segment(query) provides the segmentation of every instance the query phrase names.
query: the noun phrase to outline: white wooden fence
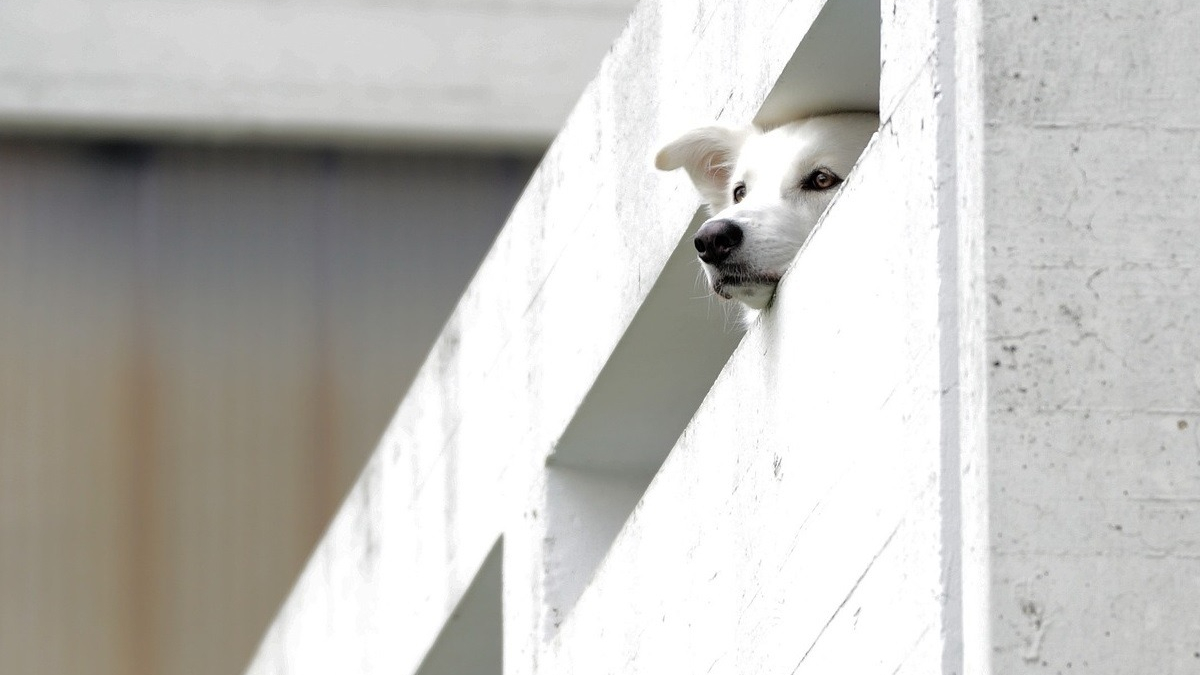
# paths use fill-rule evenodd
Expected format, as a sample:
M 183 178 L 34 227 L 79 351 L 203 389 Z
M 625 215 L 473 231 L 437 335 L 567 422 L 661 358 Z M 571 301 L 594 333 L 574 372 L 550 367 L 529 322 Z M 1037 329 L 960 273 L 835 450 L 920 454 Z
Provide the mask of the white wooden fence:
M 1196 59 L 1162 58 L 1166 45 L 1187 43 L 1200 11 L 1177 3 L 1174 14 L 1028 0 L 911 3 L 846 0 L 646 0 L 638 8 L 542 164 L 452 317 L 368 465 L 260 646 L 249 673 L 980 673 L 995 672 L 1184 673 L 1200 667 L 1200 467 L 1195 430 L 1200 419 L 1200 274 L 1195 274 L 1195 157 L 1200 156 L 1200 116 L 1174 92 L 1200 81 Z M 739 340 L 695 283 L 684 244 L 698 201 L 683 175 L 655 174 L 648 159 L 659 140 L 690 125 L 862 105 L 864 93 L 881 110 L 882 128 L 779 289 L 774 306 Z

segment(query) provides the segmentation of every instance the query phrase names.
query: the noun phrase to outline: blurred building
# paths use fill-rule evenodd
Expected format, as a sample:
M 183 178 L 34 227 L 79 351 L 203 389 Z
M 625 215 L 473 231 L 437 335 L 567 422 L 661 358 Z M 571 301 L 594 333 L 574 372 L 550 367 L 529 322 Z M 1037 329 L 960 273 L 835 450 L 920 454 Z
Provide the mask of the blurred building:
M 413 0 L 184 2 L 180 0 L 11 0 L 0 5 L 0 673 L 186 674 L 239 672 L 387 421 L 431 343 L 549 142 L 625 20 L 631 0 L 448 0 L 432 4 Z

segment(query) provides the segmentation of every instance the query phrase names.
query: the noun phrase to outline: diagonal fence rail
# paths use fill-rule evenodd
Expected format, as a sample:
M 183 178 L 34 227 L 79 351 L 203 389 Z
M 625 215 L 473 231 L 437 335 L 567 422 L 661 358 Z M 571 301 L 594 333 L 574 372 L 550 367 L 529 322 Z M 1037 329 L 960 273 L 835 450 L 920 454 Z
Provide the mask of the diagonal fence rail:
M 878 4 L 864 0 L 648 1 L 641 3 L 540 166 L 439 339 L 368 464 L 263 640 L 248 673 L 939 672 L 959 629 L 946 605 L 958 589 L 944 573 L 946 546 L 959 543 L 943 526 L 958 500 L 958 476 L 947 474 L 942 451 L 959 410 L 944 393 L 956 357 L 955 288 L 954 220 L 940 196 L 952 158 L 952 125 L 933 7 L 897 6 L 880 17 Z M 650 159 L 660 140 L 695 123 L 769 122 L 816 111 L 880 108 L 882 127 L 779 290 L 774 307 L 741 337 L 718 304 L 703 296 L 687 244 L 698 201 L 683 177 L 653 172 Z

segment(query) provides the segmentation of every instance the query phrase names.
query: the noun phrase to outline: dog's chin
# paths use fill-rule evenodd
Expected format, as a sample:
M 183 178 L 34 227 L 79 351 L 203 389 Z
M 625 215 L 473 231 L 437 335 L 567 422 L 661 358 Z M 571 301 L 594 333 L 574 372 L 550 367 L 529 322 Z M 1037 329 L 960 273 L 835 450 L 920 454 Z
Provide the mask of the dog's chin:
M 740 274 L 726 274 L 710 271 L 709 276 L 714 293 L 726 299 L 736 300 L 753 309 L 764 309 L 770 303 L 781 275 L 770 273 Z

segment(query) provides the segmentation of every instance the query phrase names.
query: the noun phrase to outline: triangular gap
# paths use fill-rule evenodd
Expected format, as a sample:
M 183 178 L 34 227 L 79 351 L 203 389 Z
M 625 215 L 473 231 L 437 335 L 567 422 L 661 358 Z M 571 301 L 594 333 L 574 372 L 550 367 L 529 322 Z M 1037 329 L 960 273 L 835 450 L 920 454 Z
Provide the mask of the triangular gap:
M 502 611 L 502 555 L 503 547 L 501 538 L 492 548 L 458 605 L 448 618 L 437 639 L 417 671 L 417 675 L 502 675 L 503 616 Z

